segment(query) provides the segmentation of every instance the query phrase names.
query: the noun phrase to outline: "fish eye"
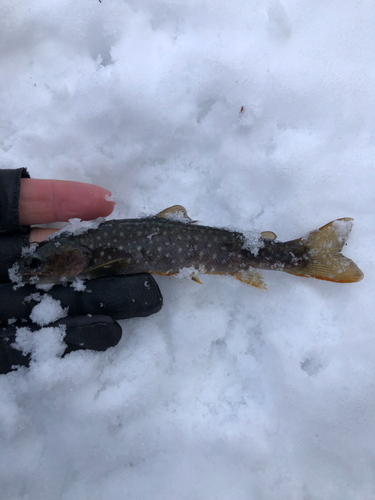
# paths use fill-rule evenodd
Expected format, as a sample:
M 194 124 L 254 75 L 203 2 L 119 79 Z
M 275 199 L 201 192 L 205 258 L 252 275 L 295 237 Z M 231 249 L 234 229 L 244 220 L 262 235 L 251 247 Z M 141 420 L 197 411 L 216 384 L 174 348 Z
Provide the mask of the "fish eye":
M 42 266 L 43 262 L 44 264 L 44 259 L 39 255 L 36 253 L 35 253 L 29 257 L 26 261 L 26 264 L 30 270 L 34 271 L 38 271 Z

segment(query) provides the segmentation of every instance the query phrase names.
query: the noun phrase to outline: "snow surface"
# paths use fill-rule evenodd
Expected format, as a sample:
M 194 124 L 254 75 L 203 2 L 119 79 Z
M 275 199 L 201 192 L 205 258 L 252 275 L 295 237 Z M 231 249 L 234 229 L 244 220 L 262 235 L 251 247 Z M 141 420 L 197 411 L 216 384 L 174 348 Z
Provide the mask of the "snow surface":
M 137 217 L 140 212 L 155 213 L 175 203 L 186 207 L 190 217 L 204 224 L 276 232 L 280 241 L 299 237 L 338 217 L 354 217 L 354 226 L 344 253 L 356 261 L 366 275 L 361 283 L 346 285 L 303 279 L 276 272 L 264 273 L 267 292 L 248 287 L 231 278 L 202 276 L 203 286 L 187 280 L 157 277 L 165 302 L 159 315 L 122 322 L 124 335 L 118 346 L 106 352 L 74 352 L 60 360 L 61 334 L 45 328 L 35 336 L 32 368 L 0 376 L 0 480 L 2 500 L 75 499 L 329 500 L 375 499 L 375 369 L 374 310 L 375 66 L 375 5 L 373 1 L 219 0 L 152 0 L 53 0 L 33 2 L 14 0 L 0 3 L 1 76 L 0 83 L 0 168 L 26 166 L 33 177 L 87 181 L 110 189 L 117 201 L 114 218 Z

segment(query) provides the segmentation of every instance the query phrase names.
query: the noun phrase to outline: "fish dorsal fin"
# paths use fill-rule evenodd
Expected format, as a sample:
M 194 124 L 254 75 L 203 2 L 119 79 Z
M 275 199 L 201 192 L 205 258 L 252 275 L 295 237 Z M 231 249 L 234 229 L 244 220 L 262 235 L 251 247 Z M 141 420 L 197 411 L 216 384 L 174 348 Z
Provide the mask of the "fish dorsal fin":
M 126 274 L 126 270 L 129 265 L 129 259 L 125 258 L 119 258 L 105 263 L 88 268 L 82 273 L 77 277 L 87 278 L 91 279 L 96 278 L 107 276 L 119 275 Z
M 193 223 L 198 221 L 193 221 L 188 215 L 186 210 L 183 206 L 179 205 L 174 205 L 163 210 L 156 215 L 157 218 L 163 218 L 173 220 L 180 220 L 180 221 Z
M 277 237 L 275 233 L 271 231 L 265 231 L 261 233 L 261 235 L 262 239 L 269 240 L 271 241 L 276 239 Z
M 265 284 L 262 280 L 262 275 L 260 271 L 255 269 L 250 268 L 252 269 L 245 270 L 241 270 L 236 273 L 233 274 L 234 277 L 240 281 L 248 285 L 263 289 L 267 288 Z

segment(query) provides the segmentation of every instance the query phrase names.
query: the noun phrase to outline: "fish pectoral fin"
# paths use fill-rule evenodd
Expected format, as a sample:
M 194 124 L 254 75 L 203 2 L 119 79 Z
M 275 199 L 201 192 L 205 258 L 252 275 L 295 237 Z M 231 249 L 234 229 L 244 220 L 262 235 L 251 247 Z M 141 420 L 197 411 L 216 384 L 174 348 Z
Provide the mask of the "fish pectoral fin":
M 263 239 L 272 241 L 274 240 L 278 237 L 277 236 L 274 232 L 270 231 L 265 231 L 261 233 L 262 240 Z
M 168 219 L 177 220 L 181 219 L 185 222 L 193 223 L 198 221 L 193 221 L 188 215 L 186 210 L 183 206 L 179 205 L 174 205 L 163 210 L 156 215 L 157 218 L 164 218 Z
M 204 285 L 203 284 L 202 282 L 201 282 L 197 276 L 192 276 L 191 279 L 197 283 Z
M 119 275 L 126 274 L 126 270 L 129 265 L 129 259 L 124 258 L 120 258 L 105 263 L 87 268 L 83 273 L 81 273 L 79 277 L 86 278 L 84 277 L 97 278 L 107 276 L 115 275 Z
M 266 285 L 265 284 L 262 279 L 262 274 L 259 270 L 253 269 L 247 269 L 249 270 L 245 270 L 237 271 L 239 272 L 233 274 L 234 277 L 240 281 L 248 285 L 263 289 L 267 289 Z

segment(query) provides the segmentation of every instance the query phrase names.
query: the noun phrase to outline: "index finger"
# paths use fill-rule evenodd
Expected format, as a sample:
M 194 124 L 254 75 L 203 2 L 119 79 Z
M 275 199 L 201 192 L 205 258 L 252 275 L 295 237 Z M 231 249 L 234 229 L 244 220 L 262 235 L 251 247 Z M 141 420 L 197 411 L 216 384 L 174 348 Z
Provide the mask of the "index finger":
M 71 181 L 31 179 L 21 179 L 21 187 L 19 205 L 19 217 L 21 225 L 40 224 L 54 222 L 64 222 L 76 217 L 85 220 L 90 220 L 101 216 L 104 217 L 112 213 L 115 205 L 115 201 L 110 201 L 111 197 L 110 191 L 95 185 Z

